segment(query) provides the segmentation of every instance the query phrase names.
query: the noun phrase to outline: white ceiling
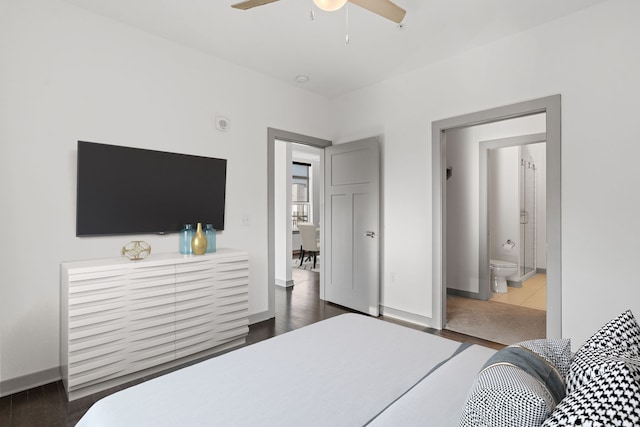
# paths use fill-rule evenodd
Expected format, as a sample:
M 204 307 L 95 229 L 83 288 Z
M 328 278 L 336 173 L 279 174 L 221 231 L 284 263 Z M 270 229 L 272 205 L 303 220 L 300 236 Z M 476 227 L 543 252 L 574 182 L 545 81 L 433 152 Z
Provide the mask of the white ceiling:
M 313 0 L 285 0 L 244 11 L 231 8 L 238 0 L 65 0 L 70 3 L 160 36 L 203 51 L 294 85 L 296 75 L 303 74 L 310 78 L 304 88 L 330 98 L 451 56 L 457 53 L 525 30 L 607 0 L 395 0 L 396 4 L 408 10 L 403 29 L 398 29 L 395 24 L 354 5 L 349 6 L 349 44 L 345 43 L 345 9 L 328 14 L 315 8 L 315 20 L 309 20 Z

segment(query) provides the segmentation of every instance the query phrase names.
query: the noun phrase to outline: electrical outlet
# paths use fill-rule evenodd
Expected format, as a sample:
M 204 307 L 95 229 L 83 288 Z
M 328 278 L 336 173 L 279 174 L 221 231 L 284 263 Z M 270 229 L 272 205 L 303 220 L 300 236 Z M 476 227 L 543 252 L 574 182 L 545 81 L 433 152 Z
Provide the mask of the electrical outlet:
M 240 226 L 248 227 L 250 224 L 250 222 L 249 215 L 245 214 L 241 216 L 241 221 Z
M 389 274 L 391 275 L 390 276 L 391 284 L 395 284 L 396 282 L 396 273 L 394 272 Z

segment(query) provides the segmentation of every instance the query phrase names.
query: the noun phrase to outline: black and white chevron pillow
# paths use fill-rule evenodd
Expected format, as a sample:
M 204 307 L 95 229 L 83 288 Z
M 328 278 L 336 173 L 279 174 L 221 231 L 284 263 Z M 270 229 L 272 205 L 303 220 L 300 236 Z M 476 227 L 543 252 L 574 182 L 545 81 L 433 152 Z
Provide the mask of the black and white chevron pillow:
M 566 377 L 567 389 L 567 394 L 570 394 L 592 378 L 607 370 L 612 361 L 611 357 L 627 357 L 632 359 L 640 356 L 640 326 L 630 310 L 628 310 L 602 327 L 579 348 L 574 357 Z
M 566 426 L 582 426 L 586 427 L 605 426 L 623 426 L 634 427 L 640 425 L 640 326 L 629 309 L 603 326 L 583 344 L 575 354 L 566 377 L 567 395 L 556 407 L 543 426 L 547 427 Z
M 583 347 L 598 348 L 619 348 L 636 352 L 640 351 L 640 327 L 631 310 L 627 310 L 614 319 L 605 324 L 584 343 Z
M 609 356 L 603 356 L 610 358 L 606 368 L 600 371 L 562 400 L 544 423 L 542 427 L 575 426 L 591 427 L 602 426 L 612 426 L 635 427 L 640 426 L 640 363 L 640 359 L 632 359 L 624 357 L 613 359 Z
M 640 358 L 640 354 L 635 353 L 619 349 L 592 349 L 583 347 L 576 354 L 570 368 L 569 373 L 566 378 L 567 390 L 567 394 L 571 394 L 585 385 L 607 372 L 620 370 L 620 364 Z M 633 362 L 629 362 L 631 365 L 630 376 L 638 375 L 636 379 L 640 384 L 640 369 L 633 369 Z

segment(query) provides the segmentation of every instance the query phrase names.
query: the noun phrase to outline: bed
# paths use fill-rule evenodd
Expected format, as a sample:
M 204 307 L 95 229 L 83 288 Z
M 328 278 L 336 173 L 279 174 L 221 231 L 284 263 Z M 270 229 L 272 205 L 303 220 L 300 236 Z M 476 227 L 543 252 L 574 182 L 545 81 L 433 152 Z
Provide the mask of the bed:
M 496 351 L 479 346 L 464 344 L 359 314 L 344 314 L 231 352 L 173 372 L 118 392 L 96 402 L 78 423 L 78 427 L 119 426 L 206 426 L 210 425 L 239 426 L 314 426 L 457 425 L 469 389 L 482 365 Z

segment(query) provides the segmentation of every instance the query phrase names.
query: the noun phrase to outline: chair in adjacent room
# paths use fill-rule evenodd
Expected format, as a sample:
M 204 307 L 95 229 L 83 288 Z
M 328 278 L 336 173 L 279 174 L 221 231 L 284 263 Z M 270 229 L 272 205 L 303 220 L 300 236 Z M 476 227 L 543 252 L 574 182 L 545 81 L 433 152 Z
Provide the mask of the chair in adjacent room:
M 319 240 L 317 236 L 317 229 L 316 225 L 309 223 L 298 223 L 298 229 L 300 233 L 302 243 L 301 248 L 300 266 L 302 266 L 306 255 L 309 261 L 313 255 L 313 268 L 316 269 L 316 262 L 319 251 Z

